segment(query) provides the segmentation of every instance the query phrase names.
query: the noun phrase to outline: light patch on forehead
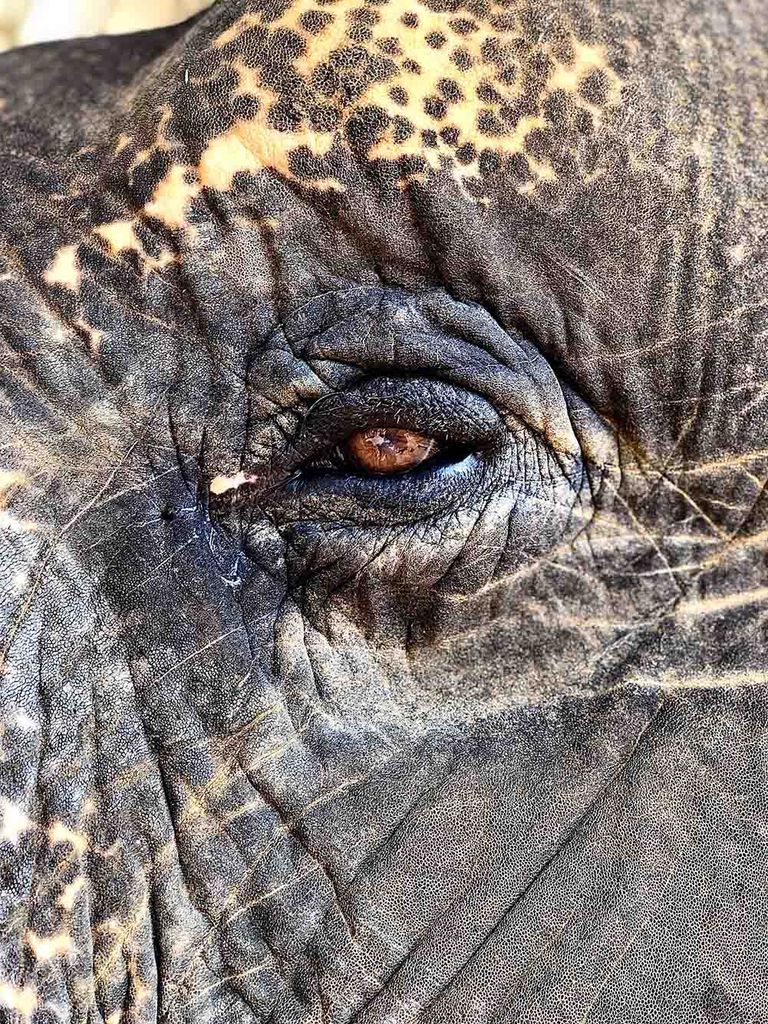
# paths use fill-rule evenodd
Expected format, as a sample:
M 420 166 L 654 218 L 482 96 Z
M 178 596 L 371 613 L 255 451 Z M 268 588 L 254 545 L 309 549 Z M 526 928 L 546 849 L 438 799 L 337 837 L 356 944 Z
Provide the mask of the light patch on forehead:
M 275 21 L 259 9 L 243 15 L 211 44 L 219 52 L 255 28 L 273 34 L 275 47 L 266 42 L 257 62 L 243 45 L 243 55 L 221 53 L 222 67 L 237 73 L 237 85 L 224 104 L 244 97 L 253 102 L 254 116 L 238 118 L 227 130 L 207 140 L 197 163 L 172 163 L 141 213 L 176 231 L 188 227 L 188 208 L 205 187 L 224 192 L 230 190 L 237 173 L 273 172 L 317 190 L 346 191 L 346 184 L 334 176 L 311 171 L 311 159 L 322 160 L 336 143 L 348 149 L 347 126 L 360 113 L 378 112 L 385 122 L 365 152 L 368 161 L 415 158 L 417 166 L 402 165 L 402 178 L 423 178 L 425 170 L 447 168 L 459 184 L 482 177 L 481 154 L 523 161 L 530 178 L 510 187 L 529 195 L 542 183 L 558 181 L 555 169 L 531 134 L 553 128 L 546 112 L 546 100 L 555 93 L 566 93 L 575 107 L 599 123 L 604 111 L 620 104 L 622 81 L 611 67 L 605 47 L 587 44 L 576 38 L 531 38 L 519 15 L 526 5 L 506 6 L 492 4 L 484 14 L 436 11 L 417 0 L 392 0 L 362 9 L 355 0 L 340 0 L 332 6 L 322 0 L 294 0 Z M 131 165 L 131 173 L 157 153 L 173 150 L 168 134 L 172 108 L 164 105 L 154 144 L 138 153 Z M 296 97 L 275 85 L 271 74 L 283 66 L 287 74 L 300 77 L 303 86 Z M 279 32 L 296 40 L 295 56 L 281 57 Z M 599 75 L 604 95 L 584 92 L 583 85 L 592 75 Z M 296 124 L 283 125 L 279 111 L 286 104 L 295 106 Z M 330 92 L 317 83 L 330 74 L 336 83 Z M 325 123 L 310 117 L 310 109 L 330 115 Z M 358 52 L 354 68 L 338 55 Z M 356 33 L 363 21 L 367 39 L 361 43 Z M 536 69 L 543 63 L 550 67 L 543 81 Z M 300 155 L 304 166 L 300 170 L 294 160 Z
M 44 280 L 48 285 L 62 287 L 72 291 L 79 291 L 82 283 L 82 276 L 78 260 L 78 246 L 73 244 L 58 249 L 52 261 L 44 273 Z
M 601 105 L 580 95 L 581 84 L 592 72 L 602 72 L 608 88 L 604 106 L 615 106 L 621 98 L 621 81 L 609 64 L 605 49 L 571 38 L 571 53 L 566 59 L 552 42 L 527 39 L 516 9 L 493 5 L 485 16 L 458 11 L 452 16 L 411 0 L 390 0 L 366 11 L 348 0 L 332 6 L 311 0 L 292 3 L 277 21 L 267 23 L 259 11 L 248 13 L 223 32 L 213 45 L 222 48 L 240 39 L 248 30 L 264 26 L 274 32 L 286 29 L 301 39 L 301 52 L 291 61 L 291 69 L 300 75 L 318 103 L 329 102 L 315 87 L 315 75 L 332 66 L 335 51 L 355 44 L 355 18 L 364 12 L 370 39 L 363 45 L 369 57 L 396 68 L 396 73 L 384 76 L 361 71 L 353 100 L 337 106 L 340 123 L 322 132 L 304 120 L 291 131 L 277 132 L 268 125 L 271 113 L 286 97 L 266 82 L 259 69 L 234 60 L 240 83 L 235 93 L 258 98 L 259 109 L 249 133 L 240 122 L 235 131 L 260 166 L 268 167 L 291 178 L 290 157 L 301 147 L 318 157 L 324 155 L 357 110 L 378 109 L 392 120 L 381 138 L 370 148 L 368 159 L 396 160 L 404 156 L 418 157 L 435 169 L 447 161 L 460 179 L 480 176 L 478 151 L 490 151 L 502 157 L 519 156 L 526 160 L 533 181 L 520 190 L 531 191 L 537 181 L 555 181 L 556 175 L 551 165 L 528 150 L 527 136 L 549 124 L 543 111 L 546 98 L 558 89 L 570 94 L 576 105 L 600 118 Z M 526 85 L 525 71 L 536 59 L 549 59 L 553 68 L 545 85 L 534 95 Z M 528 113 L 515 115 L 508 113 L 522 100 L 533 106 Z M 230 174 L 213 187 L 229 187 Z M 212 142 L 216 150 L 232 132 Z M 254 169 L 245 157 L 238 169 Z

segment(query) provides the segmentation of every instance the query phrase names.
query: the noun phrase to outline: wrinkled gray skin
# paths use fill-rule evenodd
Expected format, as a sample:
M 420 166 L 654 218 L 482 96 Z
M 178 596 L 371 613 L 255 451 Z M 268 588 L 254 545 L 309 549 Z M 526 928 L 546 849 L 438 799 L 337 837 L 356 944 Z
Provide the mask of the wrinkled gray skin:
M 0 527 L 0 607 L 3 623 L 0 723 L 0 1017 L 7 1022 L 274 1024 L 753 1022 L 768 1020 L 766 551 L 768 454 L 765 285 L 768 5 L 762 0 L 516 0 L 503 9 L 475 3 L 334 5 L 223 0 L 198 20 L 157 34 L 32 48 L 0 59 Z M 352 429 L 387 418 L 461 442 L 461 456 L 402 478 L 365 478 L 327 455 Z M 215 498 L 210 482 L 243 471 L 255 482 Z M 448 102 L 424 111 L 420 75 Z M 340 28 L 319 58 L 330 10 Z M 439 17 L 449 40 L 424 41 Z

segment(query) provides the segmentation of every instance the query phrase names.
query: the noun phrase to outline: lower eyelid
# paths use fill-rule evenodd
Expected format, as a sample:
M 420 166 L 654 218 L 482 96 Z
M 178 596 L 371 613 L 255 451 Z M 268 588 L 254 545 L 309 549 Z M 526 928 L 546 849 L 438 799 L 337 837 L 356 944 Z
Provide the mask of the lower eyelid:
M 399 490 L 412 492 L 418 488 L 429 488 L 430 481 L 447 480 L 461 468 L 465 469 L 470 466 L 479 467 L 482 457 L 478 452 L 464 448 L 449 459 L 443 460 L 434 457 L 406 472 L 386 474 L 366 473 L 341 465 L 328 462 L 322 465 L 308 467 L 306 471 L 297 474 L 288 485 L 287 491 L 308 489 L 342 493 L 349 487 L 355 490 L 362 488 L 373 495 L 380 489 L 392 492 Z

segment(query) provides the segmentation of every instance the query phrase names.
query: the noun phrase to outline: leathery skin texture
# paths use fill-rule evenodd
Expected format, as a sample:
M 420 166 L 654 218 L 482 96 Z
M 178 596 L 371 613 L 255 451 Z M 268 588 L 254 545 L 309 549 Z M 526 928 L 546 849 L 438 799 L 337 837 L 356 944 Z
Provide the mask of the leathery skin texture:
M 337 0 L 223 0 L 193 21 L 156 33 L 20 49 L 0 58 L 0 652 L 0 1018 L 10 1024 L 291 1024 L 753 1022 L 768 1021 L 766 541 L 766 301 L 768 9 L 764 0 Z M 402 475 L 367 474 L 340 455 L 350 435 L 385 424 L 436 440 L 438 455 Z

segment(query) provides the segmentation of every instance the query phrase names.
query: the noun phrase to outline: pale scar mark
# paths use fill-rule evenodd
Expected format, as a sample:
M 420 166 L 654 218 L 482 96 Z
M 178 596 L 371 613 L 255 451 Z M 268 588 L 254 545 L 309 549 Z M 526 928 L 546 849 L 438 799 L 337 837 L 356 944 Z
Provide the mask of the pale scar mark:
M 44 280 L 49 285 L 62 287 L 72 291 L 79 291 L 82 283 L 82 275 L 78 260 L 78 246 L 74 244 L 69 244 L 58 249 L 52 261 L 44 273 Z
M 235 491 L 242 486 L 248 484 L 258 482 L 258 477 L 242 471 L 240 471 L 235 474 L 229 475 L 220 474 L 213 478 L 209 486 L 210 493 L 215 496 L 219 496 L 230 491 Z

